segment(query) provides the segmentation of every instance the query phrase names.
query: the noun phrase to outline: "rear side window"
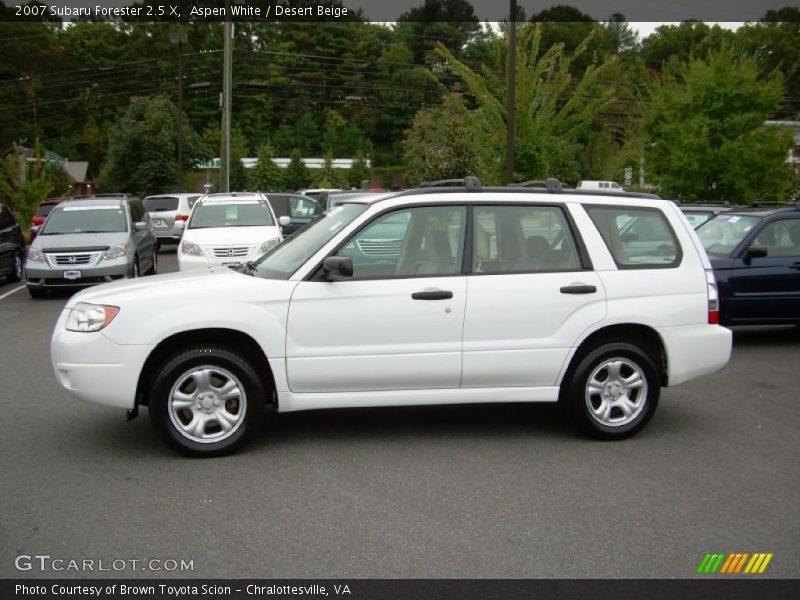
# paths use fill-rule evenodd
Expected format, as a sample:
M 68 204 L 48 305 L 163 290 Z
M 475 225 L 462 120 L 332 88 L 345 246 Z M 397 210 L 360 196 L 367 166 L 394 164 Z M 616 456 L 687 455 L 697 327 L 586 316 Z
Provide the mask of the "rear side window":
M 561 208 L 547 206 L 480 206 L 474 208 L 474 223 L 472 257 L 472 273 L 496 274 L 522 272 L 545 272 L 578 270 L 582 269 L 574 238 Z
M 301 196 L 294 196 L 289 199 L 291 208 L 290 211 L 290 216 L 293 218 L 310 218 L 317 214 L 317 203 L 312 199 Z
M 680 264 L 682 256 L 679 244 L 673 230 L 661 211 L 654 208 L 611 206 L 584 206 L 598 229 L 614 259 L 619 269 L 646 268 L 664 268 L 675 267 Z
M 37 216 L 48 216 L 53 209 L 58 205 L 56 204 L 43 204 L 38 207 L 37 212 L 36 211 Z
M 0 229 L 5 229 L 13 227 L 15 224 L 15 220 L 12 214 L 8 208 L 4 206 L 0 206 Z
M 129 203 L 133 222 L 140 222 L 144 220 L 145 209 L 141 201 L 134 200 Z

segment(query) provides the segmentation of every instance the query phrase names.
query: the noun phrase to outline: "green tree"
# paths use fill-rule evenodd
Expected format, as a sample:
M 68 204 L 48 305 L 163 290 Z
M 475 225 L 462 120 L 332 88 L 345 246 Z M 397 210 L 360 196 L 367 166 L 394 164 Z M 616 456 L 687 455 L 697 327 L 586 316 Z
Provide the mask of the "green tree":
M 648 171 L 654 173 L 664 194 L 684 200 L 713 200 L 748 203 L 761 199 L 785 200 L 790 181 L 790 172 L 785 163 L 792 141 L 791 133 L 777 128 L 765 127 L 764 123 L 780 104 L 783 93 L 782 77 L 777 71 L 764 75 L 757 60 L 726 45 L 719 50 L 709 53 L 707 58 L 693 58 L 686 64 L 672 63 L 665 74 L 663 84 L 656 89 L 646 114 L 645 128 L 649 138 L 645 146 Z
M 573 62 L 585 52 L 592 36 L 587 37 L 573 53 L 567 53 L 561 44 L 555 44 L 545 51 L 541 49 L 541 25 L 521 24 L 517 49 L 516 98 L 515 179 L 539 179 L 552 176 L 570 182 L 580 178 L 580 154 L 602 111 L 615 100 L 615 87 L 606 83 L 605 76 L 617 61 L 612 57 L 600 64 L 591 64 L 583 70 L 579 78 L 572 75 Z M 475 108 L 470 110 L 469 143 L 480 150 L 484 158 L 482 170 L 489 171 L 489 182 L 500 183 L 505 180 L 506 128 L 507 109 L 505 75 L 505 53 L 497 53 L 495 66 L 476 73 L 441 46 L 437 50 L 452 72 L 462 80 Z
M 347 174 L 348 183 L 351 188 L 361 188 L 362 182 L 366 180 L 369 181 L 371 174 L 371 170 L 367 165 L 364 153 L 359 150 L 356 153 L 351 168 Z
M 477 176 L 485 181 L 493 178 L 491 158 L 482 152 L 483 145 L 475 142 L 472 115 L 459 94 L 452 93 L 444 96 L 442 106 L 422 109 L 416 115 L 412 126 L 407 133 L 404 142 L 404 162 L 406 170 L 406 179 L 409 184 L 416 185 L 423 181 L 442 179 L 461 178 L 470 175 Z
M 311 175 L 309 170 L 301 159 L 302 155 L 300 149 L 296 148 L 291 152 L 290 162 L 285 173 L 285 185 L 288 190 L 297 190 L 307 188 L 311 183 Z
M 248 189 L 248 175 L 247 170 L 242 161 L 246 156 L 248 151 L 247 144 L 247 140 L 239 129 L 234 129 L 231 135 L 230 150 L 229 191 L 242 191 Z
M 19 214 L 21 226 L 27 227 L 41 202 L 54 193 L 64 193 L 68 185 L 66 175 L 60 165 L 47 163 L 43 160 L 41 148 L 37 142 L 36 151 L 36 161 L 26 166 L 24 180 L 20 181 L 19 177 L 9 171 L 9 165 L 4 161 L 0 173 L 0 198 L 8 203 Z M 20 160 L 26 160 L 24 156 Z
M 326 153 L 324 157 L 323 166 L 313 174 L 313 185 L 318 188 L 341 188 L 347 186 L 346 175 L 340 170 L 332 166 L 332 154 Z
M 250 171 L 250 187 L 255 190 L 268 191 L 283 191 L 285 184 L 285 179 L 284 170 L 273 162 L 273 150 L 270 144 L 264 144 L 259 148 L 258 155 L 258 162 Z
M 424 0 L 423 5 L 411 9 L 400 15 L 395 29 L 402 42 L 412 50 L 414 62 L 418 64 L 432 58 L 431 53 L 438 43 L 443 44 L 454 53 L 460 56 L 462 52 L 481 31 L 481 25 L 470 2 L 466 0 Z
M 174 190 L 177 169 L 176 148 L 177 133 L 176 128 L 177 110 L 166 96 L 132 97 L 127 111 L 116 123 L 110 133 L 106 161 L 101 171 L 100 180 L 105 190 L 115 190 L 147 195 Z M 189 168 L 205 154 L 199 137 L 184 120 L 183 132 L 183 145 L 184 169 Z

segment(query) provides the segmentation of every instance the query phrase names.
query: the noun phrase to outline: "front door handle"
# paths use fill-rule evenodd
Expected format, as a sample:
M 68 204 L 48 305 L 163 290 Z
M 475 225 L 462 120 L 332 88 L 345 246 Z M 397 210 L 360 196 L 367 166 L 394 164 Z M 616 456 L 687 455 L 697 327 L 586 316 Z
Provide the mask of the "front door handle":
M 453 292 L 444 290 L 425 290 L 427 291 L 416 292 L 411 295 L 412 299 L 417 300 L 440 300 L 451 299 L 453 296 Z
M 571 284 L 573 285 L 565 286 L 560 288 L 560 292 L 564 294 L 587 294 L 596 293 L 597 289 L 595 285 L 579 284 Z

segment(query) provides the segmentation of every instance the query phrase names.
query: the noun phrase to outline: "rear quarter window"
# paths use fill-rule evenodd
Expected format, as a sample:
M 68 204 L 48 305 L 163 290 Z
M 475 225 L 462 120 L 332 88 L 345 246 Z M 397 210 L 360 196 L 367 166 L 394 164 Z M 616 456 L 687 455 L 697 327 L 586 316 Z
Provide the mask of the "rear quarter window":
M 587 212 L 603 238 L 618 268 L 623 269 L 664 268 L 674 268 L 680 264 L 682 257 L 681 248 L 673 229 L 660 209 L 645 207 L 606 206 L 584 206 Z

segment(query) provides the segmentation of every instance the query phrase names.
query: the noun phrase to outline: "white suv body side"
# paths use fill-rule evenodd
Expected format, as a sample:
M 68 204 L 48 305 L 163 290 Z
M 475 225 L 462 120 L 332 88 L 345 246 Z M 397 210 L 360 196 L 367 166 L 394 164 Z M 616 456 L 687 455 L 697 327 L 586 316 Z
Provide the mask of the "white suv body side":
M 146 360 L 166 340 L 196 330 L 237 331 L 253 340 L 270 364 L 254 365 L 273 382 L 279 412 L 327 408 L 485 402 L 553 402 L 560 399 L 582 345 L 616 326 L 634 326 L 654 332 L 663 347 L 663 385 L 673 385 L 723 368 L 731 356 L 731 331 L 709 322 L 709 263 L 690 225 L 671 201 L 582 194 L 541 194 L 474 192 L 379 196 L 368 201 L 368 208 L 334 235 L 285 280 L 273 280 L 247 276 L 227 269 L 160 275 L 147 282 L 116 282 L 81 292 L 68 302 L 55 328 L 51 348 L 56 378 L 73 396 L 90 401 L 134 410 L 146 371 Z M 323 260 L 377 216 L 393 209 L 430 205 L 472 206 L 499 202 L 505 205 L 555 205 L 564 211 L 592 267 L 567 271 L 496 274 L 455 273 L 444 276 L 415 276 L 342 281 L 313 280 Z M 657 209 L 674 232 L 682 255 L 677 267 L 620 269 L 588 211 L 593 204 Z M 119 307 L 119 313 L 103 330 L 91 332 L 68 331 L 65 325 L 72 309 L 80 303 Z M 431 302 L 411 301 L 411 295 L 425 290 L 448 290 L 450 298 Z M 564 294 L 571 285 L 593 288 L 593 293 Z

